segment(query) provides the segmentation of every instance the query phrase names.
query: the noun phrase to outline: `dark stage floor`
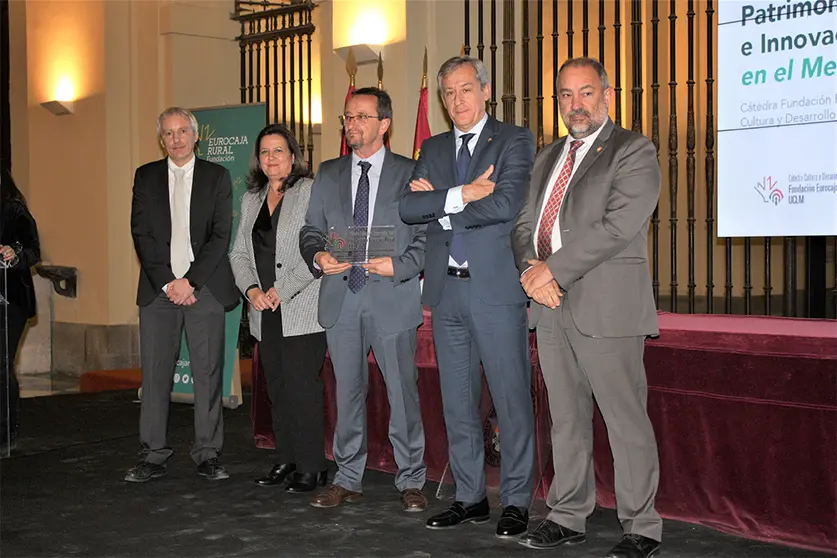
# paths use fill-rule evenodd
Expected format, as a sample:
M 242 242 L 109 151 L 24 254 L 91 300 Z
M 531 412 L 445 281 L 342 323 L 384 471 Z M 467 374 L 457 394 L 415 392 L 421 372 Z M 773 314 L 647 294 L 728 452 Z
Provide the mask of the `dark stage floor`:
M 22 436 L 12 457 L 0 461 L 0 554 L 4 557 L 33 556 L 181 556 L 476 556 L 487 557 L 532 556 L 601 557 L 620 536 L 614 510 L 598 509 L 590 520 L 588 541 L 584 545 L 551 551 L 536 551 L 493 538 L 494 523 L 442 532 L 425 530 L 424 521 L 430 514 L 402 514 L 390 474 L 367 472 L 364 501 L 332 510 L 309 508 L 308 498 L 254 485 L 251 479 L 265 472 L 271 463 L 269 452 L 253 447 L 248 401 L 236 410 L 226 410 L 226 446 L 223 460 L 231 474 L 230 480 L 212 483 L 197 477 L 188 453 L 192 430 L 191 406 L 173 404 L 170 422 L 171 441 L 176 450 L 166 478 L 141 485 L 125 483 L 121 479 L 136 457 L 139 407 L 134 392 L 115 392 L 89 395 L 63 395 L 26 399 L 22 411 Z M 662 557 L 782 557 L 825 556 L 810 551 L 774 546 L 725 535 L 707 528 L 669 521 L 665 526 Z M 434 511 L 445 507 L 445 503 L 431 498 Z M 435 493 L 435 483 L 425 491 Z M 543 513 L 542 501 L 535 512 Z

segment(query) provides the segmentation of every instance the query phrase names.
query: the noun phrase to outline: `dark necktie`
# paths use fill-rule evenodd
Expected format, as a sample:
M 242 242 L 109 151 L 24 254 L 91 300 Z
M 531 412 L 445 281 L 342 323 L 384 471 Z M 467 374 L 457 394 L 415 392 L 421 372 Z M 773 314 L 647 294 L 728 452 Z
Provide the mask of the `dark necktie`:
M 471 154 L 468 148 L 468 144 L 470 140 L 475 134 L 471 133 L 461 135 L 462 143 L 459 150 L 457 158 L 457 185 L 465 185 L 467 178 L 467 173 L 471 158 Z M 450 250 L 451 257 L 461 266 L 467 260 L 465 248 L 465 243 L 462 235 L 454 231 L 451 241 Z
M 358 183 L 353 214 L 355 227 L 367 228 L 368 224 L 370 186 L 368 172 L 371 167 L 370 163 L 365 161 L 361 161 L 357 164 L 361 167 L 361 175 Z M 350 272 L 349 281 L 349 287 L 353 293 L 357 293 L 363 288 L 366 283 L 366 273 L 364 269 L 358 265 L 353 265 Z

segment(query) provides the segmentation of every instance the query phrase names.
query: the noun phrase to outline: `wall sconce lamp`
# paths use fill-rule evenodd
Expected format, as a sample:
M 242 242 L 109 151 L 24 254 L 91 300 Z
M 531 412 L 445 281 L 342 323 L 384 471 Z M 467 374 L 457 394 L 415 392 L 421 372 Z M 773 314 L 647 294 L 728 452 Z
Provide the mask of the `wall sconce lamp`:
M 41 103 L 42 108 L 43 107 L 51 113 L 56 116 L 73 114 L 74 110 L 74 103 L 71 101 L 62 101 L 54 100 Z
M 333 2 L 333 17 L 332 44 L 335 52 L 345 61 L 349 61 L 349 50 L 352 50 L 357 65 L 371 64 L 377 62 L 385 45 L 406 41 L 406 0 L 342 0 L 338 2 Z
M 355 44 L 350 46 L 340 47 L 333 50 L 345 61 L 348 61 L 350 50 L 354 56 L 357 65 L 363 65 L 377 62 L 384 45 Z

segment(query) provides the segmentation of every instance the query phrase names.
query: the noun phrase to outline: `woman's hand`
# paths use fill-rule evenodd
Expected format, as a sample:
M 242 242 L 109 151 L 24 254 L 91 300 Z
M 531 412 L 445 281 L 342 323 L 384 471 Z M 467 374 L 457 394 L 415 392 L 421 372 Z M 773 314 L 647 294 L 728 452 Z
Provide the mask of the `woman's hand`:
M 252 287 L 247 293 L 247 297 L 251 305 L 255 310 L 262 311 L 271 308 L 270 300 L 262 290 L 256 287 Z
M 272 287 L 266 292 L 266 297 L 269 303 L 271 311 L 275 311 L 279 306 L 281 301 L 274 287 Z
M 16 253 L 14 249 L 10 246 L 2 245 L 0 248 L 0 255 L 4 262 L 8 262 L 12 260 L 16 257 Z

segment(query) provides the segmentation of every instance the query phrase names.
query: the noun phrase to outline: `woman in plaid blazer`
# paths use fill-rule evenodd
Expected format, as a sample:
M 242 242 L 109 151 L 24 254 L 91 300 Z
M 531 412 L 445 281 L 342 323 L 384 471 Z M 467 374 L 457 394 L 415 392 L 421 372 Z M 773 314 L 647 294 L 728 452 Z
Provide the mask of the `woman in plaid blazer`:
M 297 141 L 285 125 L 273 124 L 263 129 L 257 137 L 248 180 L 248 190 L 242 198 L 240 221 L 230 259 L 237 286 L 250 304 L 250 332 L 259 342 L 259 357 L 264 373 L 271 406 L 276 453 L 275 464 L 267 475 L 254 481 L 263 486 L 277 486 L 285 483 L 289 492 L 307 492 L 326 482 L 327 463 L 324 452 L 323 387 L 320 376 L 326 349 L 325 334 L 317 319 L 320 280 L 314 278 L 300 255 L 299 232 L 303 225 L 313 183 Z

